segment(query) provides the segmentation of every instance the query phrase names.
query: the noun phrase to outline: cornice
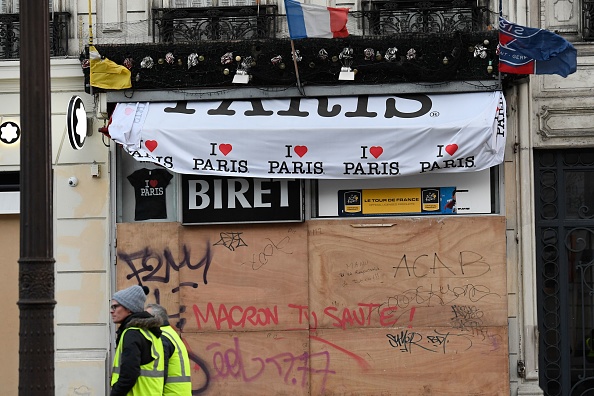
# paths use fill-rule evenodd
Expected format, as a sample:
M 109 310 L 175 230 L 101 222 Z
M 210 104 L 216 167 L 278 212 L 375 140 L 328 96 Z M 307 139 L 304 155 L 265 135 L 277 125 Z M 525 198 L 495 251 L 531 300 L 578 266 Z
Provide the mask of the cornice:
M 79 91 L 84 90 L 84 76 L 78 58 L 52 58 L 50 61 L 51 86 L 52 92 L 65 91 Z M 5 61 L 0 61 L 0 92 L 5 93 L 20 93 L 20 60 L 7 60 Z

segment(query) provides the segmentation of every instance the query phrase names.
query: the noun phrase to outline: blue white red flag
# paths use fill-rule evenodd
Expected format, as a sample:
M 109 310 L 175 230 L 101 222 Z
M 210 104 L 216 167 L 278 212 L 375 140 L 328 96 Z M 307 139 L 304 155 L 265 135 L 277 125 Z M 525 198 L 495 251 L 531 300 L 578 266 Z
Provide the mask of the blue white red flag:
M 285 0 L 285 6 L 290 37 L 291 39 L 312 38 L 334 38 L 347 37 L 349 34 L 346 26 L 348 18 L 348 8 L 340 8 L 303 4 L 295 0 Z
M 566 77 L 577 70 L 577 51 L 566 39 L 550 31 L 517 25 L 506 20 L 500 16 L 499 21 L 499 71 L 503 73 L 522 74 L 556 74 Z

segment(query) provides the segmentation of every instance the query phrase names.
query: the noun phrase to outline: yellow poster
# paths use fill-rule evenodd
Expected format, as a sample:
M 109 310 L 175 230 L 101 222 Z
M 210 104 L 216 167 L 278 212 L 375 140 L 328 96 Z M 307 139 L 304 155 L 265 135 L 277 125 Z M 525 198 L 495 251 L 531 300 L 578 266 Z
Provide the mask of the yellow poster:
M 362 191 L 363 214 L 386 214 L 409 213 L 417 213 L 421 212 L 421 188 L 401 188 L 399 189 L 366 189 Z

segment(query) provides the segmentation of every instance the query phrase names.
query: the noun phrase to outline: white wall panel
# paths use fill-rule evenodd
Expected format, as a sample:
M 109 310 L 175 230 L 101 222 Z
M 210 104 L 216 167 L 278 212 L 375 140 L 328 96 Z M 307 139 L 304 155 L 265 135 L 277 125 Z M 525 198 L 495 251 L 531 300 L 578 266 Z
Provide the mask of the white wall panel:
M 100 396 L 106 394 L 106 380 L 105 376 L 106 370 L 107 350 L 93 351 L 88 351 L 69 352 L 57 351 L 55 368 L 56 378 L 61 379 L 56 384 L 56 395 L 73 396 Z
M 100 217 L 104 218 L 108 215 L 109 201 L 109 179 L 107 171 L 104 165 L 101 177 L 97 178 L 91 176 L 91 164 L 81 164 L 83 165 L 59 166 L 55 167 L 54 173 L 55 206 L 55 213 L 58 219 L 71 218 L 91 218 Z M 68 182 L 69 177 L 76 177 L 79 184 L 75 187 L 71 187 Z
M 108 230 L 109 226 L 106 219 L 63 219 L 58 221 L 54 230 L 56 269 L 59 272 L 76 271 L 106 271 L 108 266 L 109 261 Z
M 110 297 L 106 287 L 106 273 L 69 273 L 59 272 L 56 277 L 56 299 L 57 303 L 55 313 L 55 319 L 59 329 L 62 329 L 62 325 L 81 325 L 85 324 L 100 325 L 105 329 L 110 318 L 107 314 L 107 309 Z M 94 340 L 86 340 L 84 347 L 88 348 L 97 347 Z

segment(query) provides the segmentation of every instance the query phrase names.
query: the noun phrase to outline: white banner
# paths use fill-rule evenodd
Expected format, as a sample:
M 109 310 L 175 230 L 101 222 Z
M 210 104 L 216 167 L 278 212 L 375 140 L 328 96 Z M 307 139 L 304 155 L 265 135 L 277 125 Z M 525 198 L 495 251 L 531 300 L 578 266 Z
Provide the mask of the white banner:
M 152 161 L 176 173 L 265 178 L 343 179 L 395 177 L 405 175 L 420 175 L 429 173 L 479 171 L 503 162 L 506 132 L 505 102 L 502 92 L 480 92 L 475 93 L 432 95 L 416 94 L 377 96 L 235 100 L 165 103 L 121 103 L 116 106 L 108 129 L 112 139 L 122 145 L 126 151 L 139 161 Z

